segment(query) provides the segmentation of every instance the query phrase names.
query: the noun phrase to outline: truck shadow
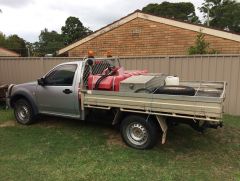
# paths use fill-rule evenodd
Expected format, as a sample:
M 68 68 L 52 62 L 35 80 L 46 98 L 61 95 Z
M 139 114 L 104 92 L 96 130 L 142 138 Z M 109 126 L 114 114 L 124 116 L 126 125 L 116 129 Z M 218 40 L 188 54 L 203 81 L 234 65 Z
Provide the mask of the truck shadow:
M 193 151 L 210 152 L 208 151 L 219 149 L 222 147 L 235 142 L 237 143 L 239 138 L 238 136 L 226 136 L 235 132 L 235 135 L 239 135 L 240 132 L 239 129 L 234 129 L 227 126 L 223 128 L 213 129 L 207 129 L 205 133 L 201 133 L 194 130 L 187 125 L 181 125 L 169 127 L 167 137 L 167 141 L 163 146 L 161 143 L 161 135 L 159 136 L 159 140 L 156 147 L 153 149 L 182 153 L 189 153 Z M 38 120 L 34 125 L 43 127 L 52 128 L 75 129 L 91 129 L 98 130 L 99 133 L 103 134 L 106 139 L 107 145 L 114 145 L 122 147 L 126 147 L 124 142 L 122 140 L 118 126 L 111 126 L 111 120 L 105 115 L 91 116 L 86 120 L 84 121 L 57 117 L 47 116 L 41 116 Z

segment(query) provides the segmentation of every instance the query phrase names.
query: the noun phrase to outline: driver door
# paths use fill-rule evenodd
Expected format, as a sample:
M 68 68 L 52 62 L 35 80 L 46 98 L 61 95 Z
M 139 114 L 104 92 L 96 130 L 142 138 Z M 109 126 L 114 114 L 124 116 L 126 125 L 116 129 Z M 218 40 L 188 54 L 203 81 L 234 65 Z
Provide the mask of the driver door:
M 79 117 L 79 113 L 78 106 L 76 106 L 78 103 L 78 91 L 73 89 L 76 87 L 74 80 L 75 74 L 77 68 L 77 64 L 64 64 L 66 65 L 62 65 L 58 66 L 45 76 L 44 80 L 44 84 L 43 86 L 39 85 L 37 87 L 36 96 L 39 109 L 40 113 L 42 113 L 58 115 L 74 117 Z

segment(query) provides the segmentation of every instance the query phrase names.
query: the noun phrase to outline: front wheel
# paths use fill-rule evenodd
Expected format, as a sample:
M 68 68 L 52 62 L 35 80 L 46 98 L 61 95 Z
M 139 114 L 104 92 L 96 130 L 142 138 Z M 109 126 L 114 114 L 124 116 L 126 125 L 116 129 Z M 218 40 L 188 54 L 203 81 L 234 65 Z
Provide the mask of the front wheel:
M 31 104 L 26 100 L 24 99 L 20 99 L 18 100 L 17 100 L 14 106 L 14 114 L 17 121 L 18 122 L 21 124 L 27 125 L 32 123 L 34 119 L 34 117 L 32 108 Z
M 141 116 L 135 115 L 134 115 L 126 117 L 122 122 L 121 125 L 121 134 L 124 141 L 127 145 L 133 148 L 138 149 L 148 149 L 152 148 L 156 144 L 158 136 L 158 131 L 157 126 L 154 121 L 152 119 Z

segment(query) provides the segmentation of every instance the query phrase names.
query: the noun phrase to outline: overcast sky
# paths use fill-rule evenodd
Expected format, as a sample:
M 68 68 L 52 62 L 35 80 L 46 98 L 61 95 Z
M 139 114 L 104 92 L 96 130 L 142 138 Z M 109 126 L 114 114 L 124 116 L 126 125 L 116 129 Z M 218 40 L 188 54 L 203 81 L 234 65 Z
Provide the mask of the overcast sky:
M 141 8 L 150 3 L 160 3 L 164 1 L 158 0 L 102 0 L 104 1 L 96 0 L 28 0 L 0 0 L 0 8 L 3 12 L 0 12 L 0 31 L 6 35 L 17 34 L 21 37 L 28 41 L 33 42 L 38 40 L 38 36 L 43 29 L 46 28 L 49 30 L 57 30 L 60 34 L 61 26 L 65 25 L 65 20 L 70 16 L 78 17 L 84 26 L 88 27 L 92 30 L 96 30 L 138 9 L 143 9 Z M 183 0 L 179 1 L 173 0 L 167 0 L 173 2 L 191 2 L 197 7 L 201 6 L 203 0 Z M 197 10 L 197 15 L 201 15 L 200 14 Z

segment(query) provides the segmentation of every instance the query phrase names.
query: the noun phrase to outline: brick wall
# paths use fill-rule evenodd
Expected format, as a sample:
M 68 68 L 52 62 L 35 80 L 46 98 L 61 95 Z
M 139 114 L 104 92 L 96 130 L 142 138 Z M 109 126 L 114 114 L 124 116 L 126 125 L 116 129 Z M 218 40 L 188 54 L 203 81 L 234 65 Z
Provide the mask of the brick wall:
M 74 48 L 69 51 L 69 57 L 81 56 L 79 57 L 85 56 L 88 50 L 94 50 L 97 56 L 101 56 L 105 55 L 106 51 L 111 50 L 114 56 L 138 56 L 161 55 L 183 55 L 187 54 L 187 50 L 190 46 L 194 45 L 195 40 L 198 33 L 193 31 L 175 27 L 168 25 L 147 20 L 141 18 L 137 18 L 119 27 L 101 35 L 79 46 Z M 225 39 L 209 35 L 206 35 L 205 38 L 210 44 L 210 48 L 213 48 L 218 51 L 222 54 L 240 54 L 240 42 Z

